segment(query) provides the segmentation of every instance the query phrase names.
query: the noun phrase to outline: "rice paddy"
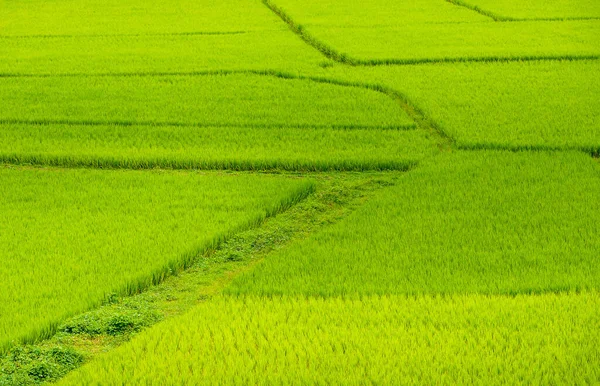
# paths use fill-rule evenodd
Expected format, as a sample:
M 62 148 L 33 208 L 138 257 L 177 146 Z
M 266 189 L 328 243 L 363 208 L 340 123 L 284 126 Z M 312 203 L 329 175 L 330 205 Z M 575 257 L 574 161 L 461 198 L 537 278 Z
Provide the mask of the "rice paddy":
M 600 7 L 592 0 L 507 1 L 475 0 L 306 0 L 118 0 L 27 0 L 0 3 L 0 295 L 0 386 L 57 383 L 66 385 L 305 384 L 596 384 L 600 382 L 600 269 L 598 265 L 600 196 Z
M 537 297 L 490 297 L 475 295 L 443 297 L 407 297 L 390 296 L 359 298 L 254 297 L 219 298 L 198 307 L 190 314 L 142 334 L 126 346 L 67 377 L 60 385 L 93 384 L 235 384 L 320 384 L 324 383 L 358 385 L 366 383 L 389 384 L 531 384 L 594 383 L 600 375 L 593 359 L 600 355 L 597 342 L 600 337 L 597 327 L 600 321 L 597 309 L 600 305 L 598 293 L 548 295 Z
M 204 249 L 212 246 L 238 229 L 255 225 L 265 217 L 285 208 L 310 192 L 312 185 L 306 181 L 264 176 L 201 175 L 195 172 L 156 172 L 38 169 L 3 167 L 0 171 L 0 239 L 2 264 L 0 274 L 5 278 L 0 285 L 0 348 L 17 339 L 33 340 L 53 332 L 57 324 L 66 317 L 100 304 L 109 294 L 132 293 L 161 280 L 164 276 L 184 268 Z

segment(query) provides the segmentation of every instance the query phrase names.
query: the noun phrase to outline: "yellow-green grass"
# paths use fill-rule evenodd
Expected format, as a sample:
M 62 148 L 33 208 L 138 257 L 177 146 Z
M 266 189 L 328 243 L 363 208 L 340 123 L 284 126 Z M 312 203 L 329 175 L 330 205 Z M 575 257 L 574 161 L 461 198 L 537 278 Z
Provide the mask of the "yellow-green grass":
M 362 294 L 524 294 L 554 291 L 576 291 L 600 288 L 600 266 L 596 263 L 600 244 L 600 224 L 597 219 L 600 208 L 600 168 L 588 155 L 572 152 L 547 153 L 543 152 L 523 153 L 484 151 L 445 154 L 403 176 L 396 185 L 384 191 L 342 221 L 290 247 L 274 253 L 252 271 L 238 277 L 225 292 L 232 294 L 245 293 L 267 295 L 287 294 L 328 295 Z
M 14 163 L 26 163 L 68 166 L 88 166 L 120 168 L 181 168 L 252 170 L 404 170 L 439 151 L 435 138 L 423 130 L 385 130 L 363 129 L 299 128 L 196 127 L 184 126 L 172 126 L 60 125 L 0 124 L 0 161 Z
M 252 32 L 233 34 L 146 35 L 134 36 L 84 36 L 16 38 L 0 38 L 0 74 L 121 73 L 158 72 L 186 72 L 229 69 L 271 69 L 288 70 L 315 67 L 324 62 L 323 56 L 317 51 L 300 40 L 282 23 L 280 30 Z
M 96 124 L 114 123 L 126 125 L 135 123 L 208 126 L 277 127 L 410 128 L 414 127 L 413 122 L 396 101 L 381 93 L 358 87 L 349 87 L 307 80 L 242 73 L 191 76 L 127 76 L 17 77 L 0 78 L 0 122 L 73 123 Z
M 502 63 L 462 63 L 420 66 L 404 66 L 350 69 L 337 65 L 331 72 L 354 81 L 378 83 L 394 89 L 402 93 L 436 123 L 439 128 L 454 139 L 459 147 L 467 148 L 578 149 L 598 153 L 600 149 L 600 61 L 577 61 Z
M 510 59 L 600 57 L 600 20 L 586 20 L 555 22 L 542 21 L 536 22 L 498 23 L 488 17 L 443 0 L 377 1 L 331 1 L 267 0 L 268 4 L 300 34 L 308 41 L 336 60 L 357 64 L 396 64 L 420 62 L 461 61 Z
M 354 298 L 268 297 L 224 297 L 202 304 L 189 313 L 143 332 L 129 343 L 72 373 L 59 384 L 64 385 L 96 384 L 109 385 L 241 384 L 345 384 L 350 385 L 385 384 L 592 384 L 600 380 L 600 311 L 600 297 L 596 291 L 582 294 L 551 294 L 513 297 L 472 295 L 437 297 L 382 296 Z
M 281 22 L 273 15 L 257 0 L 209 0 L 205 1 L 181 0 L 174 2 L 166 2 L 158 0 L 87 0 L 75 1 L 53 0 L 29 0 L 25 1 L 6 1 L 2 3 L 2 18 L 0 22 L 0 36 L 65 35 L 102 35 L 168 33 L 263 31 L 279 27 Z
M 190 264 L 200 251 L 214 245 L 234 231 L 257 224 L 265 217 L 285 208 L 312 191 L 313 185 L 306 180 L 264 175 L 203 174 L 196 172 L 71 170 L 18 168 L 5 166 L 0 169 L 0 276 L 0 348 L 20 339 L 33 340 L 52 332 L 56 324 L 66 317 L 99 304 L 107 294 L 137 291 Z
M 555 20 L 574 19 L 600 18 L 600 2 L 593 0 L 531 0 L 525 1 L 503 0 L 450 0 L 452 1 L 494 15 L 496 19 L 508 21 L 534 19 L 551 19 Z

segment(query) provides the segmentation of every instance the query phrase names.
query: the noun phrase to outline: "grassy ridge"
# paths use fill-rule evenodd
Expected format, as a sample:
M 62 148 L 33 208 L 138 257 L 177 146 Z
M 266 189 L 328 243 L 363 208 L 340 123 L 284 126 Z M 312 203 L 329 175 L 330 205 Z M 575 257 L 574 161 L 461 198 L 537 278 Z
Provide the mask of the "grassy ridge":
M 213 246 L 233 231 L 256 224 L 264 218 L 292 204 L 313 190 L 310 182 L 273 176 L 229 175 L 206 175 L 188 172 L 157 172 L 29 169 L 4 167 L 0 171 L 0 256 L 3 263 L 0 268 L 0 348 L 17 339 L 33 340 L 51 331 L 58 320 L 98 304 L 110 292 L 135 292 L 189 265 L 202 249 Z
M 67 166 L 85 166 L 123 168 L 151 168 L 155 167 L 250 170 L 404 170 L 425 157 L 435 154 L 438 150 L 435 140 L 426 132 L 419 130 L 396 130 L 305 128 L 251 128 L 140 126 L 44 125 L 13 124 L 0 126 L 0 160 L 5 162 L 43 164 Z
M 0 38 L 0 73 L 51 73 L 55 74 L 74 73 L 168 72 L 178 72 L 223 69 L 262 69 L 266 68 L 286 70 L 315 67 L 323 62 L 324 58 L 315 50 L 305 44 L 283 26 L 283 30 L 234 34 L 141 35 L 44 37 L 24 38 Z
M 366 65 L 465 60 L 479 60 L 583 57 L 600 56 L 600 45 L 596 37 L 600 32 L 600 20 L 585 20 L 562 22 L 497 23 L 485 16 L 464 7 L 460 7 L 445 1 L 402 1 L 352 2 L 279 0 L 266 2 L 297 34 L 331 58 L 345 63 Z
M 472 7 L 476 7 L 484 11 L 491 12 L 499 16 L 500 20 L 551 19 L 557 20 L 574 19 L 600 18 L 600 6 L 597 1 L 591 0 L 536 0 L 524 2 L 516 2 L 509 0 L 460 0 L 460 2 Z
M 597 97 L 600 93 L 600 62 L 596 61 L 552 62 L 497 63 L 493 65 L 482 63 L 468 63 L 448 65 L 349 69 L 340 66 L 330 69 L 328 76 L 336 75 L 345 78 L 379 83 L 400 91 L 436 123 L 439 128 L 454 139 L 459 147 L 470 149 L 485 148 L 576 148 L 597 153 L 600 149 L 600 101 Z
M 429 165 L 418 168 L 401 178 L 398 183 L 367 203 L 346 219 L 300 243 L 274 254 L 254 270 L 236 279 L 225 293 L 334 295 L 345 294 L 370 294 L 475 293 L 498 294 L 536 293 L 600 288 L 600 267 L 596 263 L 600 230 L 596 215 L 600 209 L 600 169 L 587 155 L 576 153 L 467 152 L 436 157 Z
M 599 377 L 599 346 L 600 298 L 596 292 L 592 293 L 509 297 L 489 297 L 477 295 L 441 297 L 401 297 L 397 296 L 319 299 L 302 297 L 223 297 L 201 305 L 182 317 L 169 321 L 143 333 L 130 343 L 73 373 L 62 381 L 60 385 L 91 384 L 339 384 L 400 384 L 593 384 Z
M 132 124 L 136 123 L 214 126 L 303 127 L 376 127 L 399 128 L 414 127 L 413 122 L 395 102 L 383 94 L 356 87 L 348 87 L 299 79 L 284 79 L 277 77 L 235 73 L 224 75 L 184 76 L 67 77 L 0 78 L 0 121 L 27 121 L 89 123 L 94 124 L 111 123 Z

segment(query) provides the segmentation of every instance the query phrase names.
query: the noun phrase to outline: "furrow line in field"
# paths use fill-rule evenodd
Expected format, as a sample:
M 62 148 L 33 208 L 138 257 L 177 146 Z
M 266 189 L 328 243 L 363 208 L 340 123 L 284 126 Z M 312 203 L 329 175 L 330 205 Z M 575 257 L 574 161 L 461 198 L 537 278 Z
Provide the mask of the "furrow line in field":
M 477 63 L 481 62 L 488 63 L 522 62 L 543 61 L 575 61 L 596 60 L 600 59 L 600 54 L 592 54 L 588 55 L 538 55 L 515 57 L 492 56 L 472 57 L 444 58 L 429 58 L 407 59 L 384 59 L 362 60 L 352 60 L 354 66 L 378 66 L 401 65 L 441 64 L 464 63 L 472 62 Z
M 28 120 L 6 119 L 0 119 L 0 124 L 54 125 L 70 125 L 93 126 L 151 126 L 180 127 L 200 127 L 244 128 L 263 129 L 282 129 L 286 128 L 305 129 L 313 128 L 318 129 L 349 130 L 413 130 L 417 128 L 415 124 L 387 126 L 351 125 L 342 124 L 338 125 L 292 124 L 237 124 L 213 122 L 201 123 L 195 123 L 160 121 L 113 121 L 91 120 Z
M 591 16 L 589 17 L 547 17 L 517 18 L 506 16 L 500 15 L 496 13 L 486 10 L 478 6 L 470 4 L 461 0 L 445 0 L 449 3 L 453 4 L 457 6 L 463 7 L 487 17 L 491 18 L 495 21 L 500 22 L 514 22 L 547 21 L 575 21 L 596 20 L 600 20 L 600 17 Z
M 501 22 L 504 21 L 512 21 L 516 20 L 509 17 L 505 17 L 486 10 L 474 5 L 472 5 L 461 0 L 446 0 L 447 2 L 457 6 L 465 8 L 478 13 L 484 16 L 491 18 L 495 21 Z
M 94 38 L 127 37 L 141 37 L 164 36 L 200 36 L 205 35 L 209 36 L 214 35 L 236 35 L 249 33 L 252 31 L 202 31 L 184 32 L 162 33 L 143 33 L 121 34 L 58 34 L 54 35 L 50 34 L 34 35 L 0 35 L 0 39 L 52 39 L 75 38 Z
M 320 52 L 329 59 L 345 64 L 354 65 L 355 61 L 344 54 L 339 53 L 338 51 L 317 39 L 306 31 L 304 27 L 293 20 L 290 16 L 277 6 L 271 0 L 262 0 L 263 4 L 267 7 L 287 24 L 290 29 L 306 43 Z
M 86 156 L 68 156 L 37 154 L 20 154 L 0 153 L 0 164 L 30 165 L 66 168 L 128 169 L 133 170 L 165 169 L 176 170 L 219 170 L 261 172 L 274 172 L 278 171 L 293 172 L 354 172 L 377 171 L 399 171 L 404 172 L 410 170 L 418 165 L 418 160 L 378 161 L 360 161 L 346 160 L 340 161 L 254 160 L 187 160 L 178 160 L 167 157 L 145 158 L 130 158 Z
M 590 155 L 595 158 L 600 158 L 600 145 L 594 146 L 570 146 L 534 145 L 510 145 L 487 143 L 464 144 L 459 143 L 455 146 L 457 150 L 470 151 L 487 151 L 494 150 L 518 152 L 526 152 L 530 151 L 535 152 L 541 152 L 554 151 L 558 152 L 563 151 L 579 151 Z

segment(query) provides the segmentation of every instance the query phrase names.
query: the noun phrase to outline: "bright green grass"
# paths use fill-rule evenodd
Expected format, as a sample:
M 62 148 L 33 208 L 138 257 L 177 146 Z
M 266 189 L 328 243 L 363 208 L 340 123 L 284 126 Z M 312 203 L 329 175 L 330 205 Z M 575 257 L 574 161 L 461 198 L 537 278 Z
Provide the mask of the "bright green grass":
M 54 0 L 28 0 L 26 1 L 3 1 L 1 6 L 2 16 L 0 23 L 0 36 L 63 35 L 98 35 L 168 33 L 217 32 L 269 30 L 280 26 L 282 22 L 257 0 L 179 0 L 167 2 L 158 0 L 80 0 L 76 1 Z
M 567 62 L 543 62 L 535 62 L 486 64 L 480 63 L 352 69 L 337 66 L 333 71 L 345 77 L 359 81 L 383 84 L 401 92 L 436 122 L 441 129 L 456 140 L 458 146 L 468 148 L 577 148 L 592 152 L 600 152 L 600 61 Z
M 426 131 L 418 130 L 333 129 L 327 128 L 260 128 L 164 126 L 124 126 L 0 124 L 0 161 L 9 162 L 77 166 L 83 165 L 109 167 L 146 168 L 154 167 L 255 170 L 266 169 L 307 170 L 345 170 L 404 169 L 439 150 L 435 141 Z
M 596 56 L 600 55 L 600 21 L 498 23 L 478 13 L 442 0 L 413 0 L 400 2 L 393 0 L 365 1 L 277 0 L 273 3 L 288 15 L 306 33 L 352 62 L 368 64 L 475 59 Z
M 188 172 L 72 170 L 34 169 L 2 167 L 0 174 L 0 278 L 0 348 L 11 341 L 22 338 L 32 339 L 51 331 L 53 325 L 65 317 L 97 305 L 108 293 L 137 290 L 190 263 L 198 251 L 211 245 L 239 228 L 251 225 L 310 191 L 312 185 L 305 181 L 273 176 L 206 174 Z
M 600 18 L 600 3 L 595 0 L 529 0 L 525 1 L 505 0 L 460 0 L 461 2 L 509 19 L 566 19 L 589 18 Z
M 189 72 L 206 70 L 239 69 L 278 69 L 285 70 L 315 67 L 324 61 L 323 55 L 293 35 L 282 22 L 281 30 L 222 35 L 150 36 L 111 36 L 81 37 L 27 38 L 0 38 L 0 73 L 23 74 L 46 73 L 117 73 L 148 72 Z
M 205 126 L 313 127 L 381 127 L 394 128 L 412 126 L 412 121 L 396 102 L 384 94 L 357 87 L 347 87 L 298 79 L 282 79 L 277 77 L 248 74 L 228 74 L 230 75 L 170 76 L 81 77 L 0 78 L 0 121 L 92 123 L 112 123 L 187 124 Z
M 396 185 L 383 192 L 344 220 L 302 242 L 273 254 L 254 270 L 236 279 L 227 291 L 231 293 L 336 295 L 341 294 L 372 294 L 469 293 L 508 294 L 600 288 L 600 265 L 596 262 L 600 245 L 600 223 L 596 215 L 600 212 L 600 167 L 587 156 L 579 153 L 519 153 L 490 151 L 454 153 L 434 158 L 429 165 L 418 168 L 402 177 Z
M 398 296 L 320 299 L 301 297 L 226 297 L 202 304 L 181 318 L 176 318 L 144 332 L 127 344 L 72 373 L 59 384 L 64 385 L 97 384 L 157 385 L 176 384 L 345 384 L 349 385 L 380 384 L 592 384 L 600 378 L 600 328 L 600 297 L 597 292 L 578 294 L 547 294 L 539 296 L 491 297 L 476 295 L 441 297 L 402 297 Z

